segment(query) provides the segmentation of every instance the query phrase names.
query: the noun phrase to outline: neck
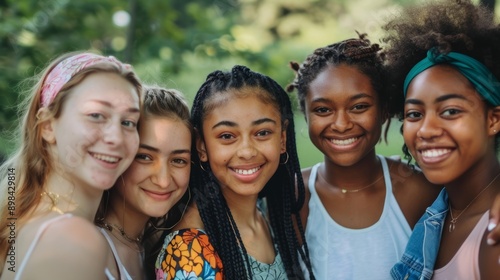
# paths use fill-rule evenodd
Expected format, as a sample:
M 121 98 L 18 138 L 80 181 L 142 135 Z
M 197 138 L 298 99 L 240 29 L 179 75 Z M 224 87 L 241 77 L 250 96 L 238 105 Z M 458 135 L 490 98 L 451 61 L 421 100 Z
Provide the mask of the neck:
M 54 172 L 48 175 L 45 186 L 45 194 L 42 195 L 41 206 L 44 207 L 51 208 L 55 211 L 63 213 L 71 213 L 77 216 L 79 216 L 93 222 L 98 206 L 102 196 L 102 191 L 91 187 L 83 187 L 75 182 L 71 182 L 62 176 L 60 176 Z
M 247 227 L 253 227 L 259 220 L 259 214 L 257 208 L 257 196 L 248 197 L 236 196 L 238 197 L 232 196 L 224 195 L 229 208 L 234 219 L 239 228 L 244 226 Z
M 124 198 L 111 190 L 110 198 L 109 207 L 104 219 L 106 223 L 113 224 L 123 229 L 127 236 L 134 238 L 141 238 L 146 224 L 149 218 L 148 216 L 133 210 L 135 209 L 125 201 Z
M 344 166 L 338 165 L 326 158 L 324 164 L 320 166 L 318 170 L 319 176 L 325 180 L 328 185 L 349 190 L 362 188 L 382 179 L 383 173 L 381 165 L 374 151 L 359 161 L 349 166 Z M 360 176 L 360 174 L 364 174 L 364 176 Z
M 465 172 L 459 177 L 445 185 L 448 195 L 450 204 L 453 209 L 460 210 L 464 209 L 470 204 L 470 208 L 479 208 L 472 206 L 476 205 L 483 205 L 487 204 L 489 205 L 492 203 L 485 203 L 487 200 L 492 201 L 493 194 L 498 193 L 500 186 L 500 176 L 496 176 L 500 174 L 500 165 L 495 159 L 494 163 L 482 164 L 480 163 L 474 168 Z M 487 209 L 489 207 L 484 206 L 483 208 Z

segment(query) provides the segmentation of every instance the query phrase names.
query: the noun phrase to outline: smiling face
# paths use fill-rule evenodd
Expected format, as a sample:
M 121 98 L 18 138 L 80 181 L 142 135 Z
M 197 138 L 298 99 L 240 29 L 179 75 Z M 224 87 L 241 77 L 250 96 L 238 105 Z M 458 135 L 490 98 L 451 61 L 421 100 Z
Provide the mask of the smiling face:
M 485 104 L 467 79 L 452 67 L 444 65 L 437 65 L 422 72 L 413 79 L 408 88 L 404 111 L 405 117 L 403 125 L 403 134 L 405 142 L 414 158 L 422 169 L 428 180 L 435 184 L 445 184 L 457 179 L 461 175 L 475 168 L 483 168 L 482 162 L 489 153 L 493 153 L 493 138 L 489 126 L 489 118 L 486 114 L 487 110 Z
M 190 161 L 191 151 L 191 133 L 188 127 L 180 120 L 163 117 L 149 117 L 141 122 L 140 133 L 140 145 L 135 159 L 123 175 L 123 180 L 119 179 L 116 187 L 118 204 L 125 201 L 128 214 L 135 213 L 146 218 L 164 216 L 183 195 L 188 186 L 191 165 Z
M 309 135 L 312 142 L 328 159 L 338 165 L 345 166 L 350 166 L 358 162 L 369 154 L 375 154 L 374 149 L 380 138 L 383 121 L 378 99 L 369 77 L 365 75 L 352 66 L 342 64 L 337 66 L 329 66 L 318 75 L 311 83 L 305 101 L 305 112 L 309 130 Z
M 138 148 L 138 134 L 136 126 L 139 118 L 139 97 L 134 86 L 124 79 L 116 74 L 108 73 L 92 74 L 71 90 L 63 106 L 60 116 L 47 122 L 43 127 L 43 134 L 46 141 L 50 143 L 50 148 L 55 159 L 58 172 L 63 177 L 76 185 L 81 185 L 102 191 L 111 187 L 119 176 L 130 164 Z
M 241 97 L 232 95 L 207 113 L 203 121 L 203 142 L 199 141 L 197 146 L 200 153 L 200 159 L 205 162 L 208 160 L 212 171 L 220 184 L 224 195 L 257 196 L 276 171 L 280 160 L 280 154 L 286 152 L 286 133 L 282 126 L 280 113 L 275 104 L 262 102 L 260 95 L 268 93 L 250 93 Z M 222 93 L 226 97 L 230 93 Z M 245 90 L 260 90 L 251 88 Z

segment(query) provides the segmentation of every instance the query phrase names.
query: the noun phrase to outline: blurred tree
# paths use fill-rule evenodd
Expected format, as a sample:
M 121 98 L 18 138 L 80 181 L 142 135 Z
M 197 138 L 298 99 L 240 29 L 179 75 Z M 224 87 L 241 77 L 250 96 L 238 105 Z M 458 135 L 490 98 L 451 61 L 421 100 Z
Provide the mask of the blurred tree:
M 176 0 L 149 1 L 127 0 L 0 0 L 0 130 L 4 133 L 12 128 L 16 118 L 16 107 L 20 92 L 26 88 L 19 85 L 23 79 L 39 72 L 48 61 L 64 52 L 88 49 L 114 56 L 128 63 L 132 63 L 142 77 L 163 84 L 167 81 L 175 81 L 175 85 L 191 96 L 204 79 L 207 72 L 239 63 L 270 75 L 283 85 L 291 81 L 293 74 L 286 64 L 291 60 L 302 61 L 306 54 L 320 46 L 349 37 L 355 36 L 355 30 L 369 33 L 372 40 L 376 40 L 378 29 L 387 13 L 391 13 L 393 7 L 414 1 L 408 0 L 215 0 L 196 1 Z M 4 154 L 11 145 L 0 140 L 0 154 Z
M 496 0 L 480 0 L 481 5 L 485 6 L 487 8 L 493 12 L 494 12 L 496 3 Z

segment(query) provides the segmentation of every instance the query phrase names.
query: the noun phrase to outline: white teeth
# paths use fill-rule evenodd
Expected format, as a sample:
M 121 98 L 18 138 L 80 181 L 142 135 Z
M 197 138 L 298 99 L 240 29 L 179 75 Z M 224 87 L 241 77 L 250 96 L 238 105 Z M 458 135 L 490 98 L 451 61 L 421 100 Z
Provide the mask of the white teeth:
M 448 153 L 451 151 L 448 149 L 434 149 L 430 150 L 425 150 L 421 152 L 423 157 L 437 157 Z
M 110 156 L 108 156 L 100 154 L 92 154 L 93 157 L 100 160 L 112 163 L 115 163 L 119 161 L 119 158 Z
M 257 167 L 255 168 L 246 170 L 244 169 L 234 169 L 235 172 L 239 174 L 245 175 L 249 175 L 253 174 L 259 170 L 260 168 L 261 167 Z
M 359 138 L 350 138 L 348 139 L 343 140 L 331 139 L 331 142 L 336 145 L 348 145 L 353 143 Z

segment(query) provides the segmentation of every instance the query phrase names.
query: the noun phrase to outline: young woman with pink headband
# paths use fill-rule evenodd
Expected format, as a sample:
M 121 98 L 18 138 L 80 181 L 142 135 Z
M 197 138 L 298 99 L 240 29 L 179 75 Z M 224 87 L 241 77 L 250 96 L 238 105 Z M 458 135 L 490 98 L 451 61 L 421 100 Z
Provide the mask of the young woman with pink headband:
M 61 56 L 51 63 L 41 75 L 23 104 L 23 118 L 20 123 L 19 136 L 20 143 L 16 151 L 0 168 L 1 179 L 0 254 L 3 265 L 0 266 L 0 279 L 105 279 L 105 267 L 108 250 L 107 243 L 92 222 L 104 190 L 109 189 L 130 164 L 137 152 L 139 140 L 136 125 L 139 119 L 141 102 L 141 83 L 130 67 L 113 58 L 90 53 L 72 53 Z

